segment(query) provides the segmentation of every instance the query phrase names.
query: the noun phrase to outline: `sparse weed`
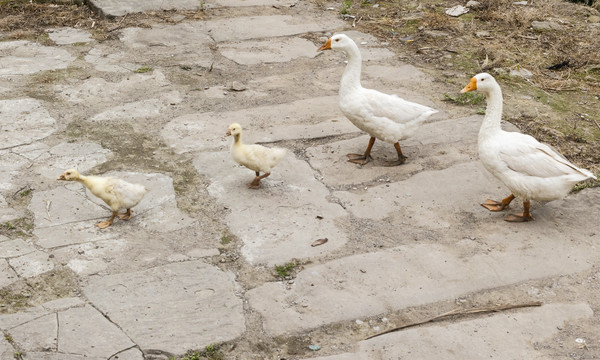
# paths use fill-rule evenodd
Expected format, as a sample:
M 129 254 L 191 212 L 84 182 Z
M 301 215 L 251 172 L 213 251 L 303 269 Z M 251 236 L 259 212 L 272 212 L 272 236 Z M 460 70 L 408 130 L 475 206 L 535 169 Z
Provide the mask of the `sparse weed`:
M 349 10 L 352 6 L 353 5 L 352 0 L 344 0 L 341 6 L 340 12 L 342 15 L 349 14 Z
M 444 101 L 450 101 L 459 105 L 476 105 L 481 103 L 485 98 L 483 94 L 479 93 L 467 92 L 469 93 L 465 93 L 458 95 L 453 95 L 446 93 L 444 95 Z
M 294 262 L 290 262 L 283 265 L 276 265 L 274 269 L 276 273 L 279 278 L 285 278 L 290 276 L 293 269 L 299 265 L 298 263 Z
M 146 66 L 144 67 L 139 68 L 136 70 L 134 70 L 134 73 L 145 73 L 149 72 L 153 70 L 151 67 Z

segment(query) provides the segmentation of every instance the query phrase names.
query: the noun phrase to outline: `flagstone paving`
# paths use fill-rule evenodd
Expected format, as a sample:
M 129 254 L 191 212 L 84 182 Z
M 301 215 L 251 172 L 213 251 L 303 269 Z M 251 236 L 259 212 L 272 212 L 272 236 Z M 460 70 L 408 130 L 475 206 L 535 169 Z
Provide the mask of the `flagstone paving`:
M 356 30 L 335 12 L 311 3 L 291 0 L 131 1 L 93 0 L 92 5 L 111 17 L 145 11 L 204 9 L 203 21 L 174 11 L 171 22 L 119 29 L 112 40 L 93 41 L 91 31 L 69 28 L 48 29 L 51 46 L 23 40 L 0 42 L 0 331 L 0 358 L 56 360 L 108 359 L 113 360 L 170 359 L 214 345 L 225 359 L 533 359 L 594 358 L 600 356 L 600 224 L 597 219 L 600 188 L 588 188 L 555 202 L 533 204 L 534 223 L 506 224 L 505 213 L 490 213 L 478 204 L 487 199 L 508 196 L 507 190 L 478 163 L 476 141 L 482 117 L 442 101 L 432 89 L 439 78 L 400 61 L 400 56 L 374 37 Z M 339 52 L 315 52 L 332 33 L 344 31 L 358 43 L 363 57 L 363 84 L 441 110 L 401 145 L 408 162 L 398 167 L 384 167 L 384 161 L 397 155 L 391 144 L 375 142 L 372 163 L 361 166 L 347 162 L 346 153 L 364 151 L 369 140 L 339 112 L 337 93 L 346 58 Z M 64 170 L 75 167 L 85 174 L 116 176 L 143 185 L 149 190 L 129 221 L 118 220 L 104 231 L 94 225 L 110 216 L 110 209 L 79 183 L 55 180 Z M 228 151 L 232 140 L 224 134 L 232 122 L 243 124 L 243 142 L 287 149 L 287 155 L 257 191 L 246 188 L 255 173 L 233 162 Z M 459 316 L 365 340 L 367 336 L 456 309 L 539 302 L 543 306 L 509 309 L 500 313 Z M 522 205 L 515 201 L 511 211 L 520 211 Z

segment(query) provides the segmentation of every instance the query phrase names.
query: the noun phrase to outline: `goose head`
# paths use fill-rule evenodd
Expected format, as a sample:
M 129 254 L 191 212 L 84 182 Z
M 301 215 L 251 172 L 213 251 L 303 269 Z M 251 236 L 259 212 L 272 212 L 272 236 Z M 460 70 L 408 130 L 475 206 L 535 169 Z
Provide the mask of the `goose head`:
M 477 90 L 482 92 L 488 96 L 492 91 L 498 90 L 499 86 L 493 76 L 487 73 L 480 73 L 471 78 L 469 84 L 462 89 L 460 93 L 465 93 L 471 91 Z
M 336 34 L 331 37 L 317 50 L 318 52 L 332 49 L 334 50 L 339 49 L 344 50 L 356 45 L 351 38 L 344 34 Z
M 225 135 L 228 136 L 232 136 L 230 135 L 236 136 L 242 133 L 242 128 L 240 124 L 236 123 L 232 123 L 229 127 Z
M 81 175 L 80 174 L 76 169 L 69 169 L 59 176 L 57 179 L 58 180 L 74 181 L 80 178 Z

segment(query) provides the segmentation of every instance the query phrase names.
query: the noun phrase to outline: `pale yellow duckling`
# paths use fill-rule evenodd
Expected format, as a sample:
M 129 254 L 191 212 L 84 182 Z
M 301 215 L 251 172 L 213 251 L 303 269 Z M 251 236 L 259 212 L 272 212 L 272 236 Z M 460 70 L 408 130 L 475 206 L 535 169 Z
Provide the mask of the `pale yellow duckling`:
M 57 180 L 76 181 L 81 182 L 90 192 L 104 201 L 113 211 L 111 217 L 107 220 L 96 224 L 99 228 L 103 229 L 109 226 L 113 223 L 114 218 L 118 216 L 121 220 L 128 220 L 132 217 L 132 212 L 131 208 L 137 205 L 142 199 L 147 191 L 144 186 L 137 184 L 132 184 L 120 179 L 111 177 L 87 176 L 83 176 L 75 169 L 69 169 L 59 176 Z M 118 210 L 126 209 L 125 214 L 118 214 Z
M 256 176 L 252 182 L 248 184 L 248 188 L 255 189 L 260 188 L 260 181 L 264 178 L 269 176 L 272 168 L 276 166 L 286 154 L 286 150 L 281 148 L 268 148 L 257 144 L 249 145 L 243 144 L 241 139 L 242 129 L 241 125 L 237 123 L 233 123 L 229 127 L 225 135 L 228 136 L 232 135 L 234 138 L 231 148 L 231 153 L 233 160 L 251 170 L 255 171 Z M 260 171 L 265 174 L 260 175 Z

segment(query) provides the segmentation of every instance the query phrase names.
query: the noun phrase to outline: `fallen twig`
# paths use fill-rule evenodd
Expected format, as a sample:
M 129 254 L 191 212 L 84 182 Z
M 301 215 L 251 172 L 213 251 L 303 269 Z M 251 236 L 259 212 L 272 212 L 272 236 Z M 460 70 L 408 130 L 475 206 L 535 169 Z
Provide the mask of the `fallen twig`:
M 543 305 L 541 302 L 531 302 L 531 303 L 503 305 L 479 308 L 470 309 L 466 309 L 458 308 L 422 321 L 417 322 L 404 325 L 391 329 L 385 331 L 365 338 L 367 340 L 379 336 L 404 329 L 443 319 L 451 316 L 458 315 L 466 315 L 480 313 L 496 312 L 501 311 L 518 308 L 529 307 L 535 307 Z

